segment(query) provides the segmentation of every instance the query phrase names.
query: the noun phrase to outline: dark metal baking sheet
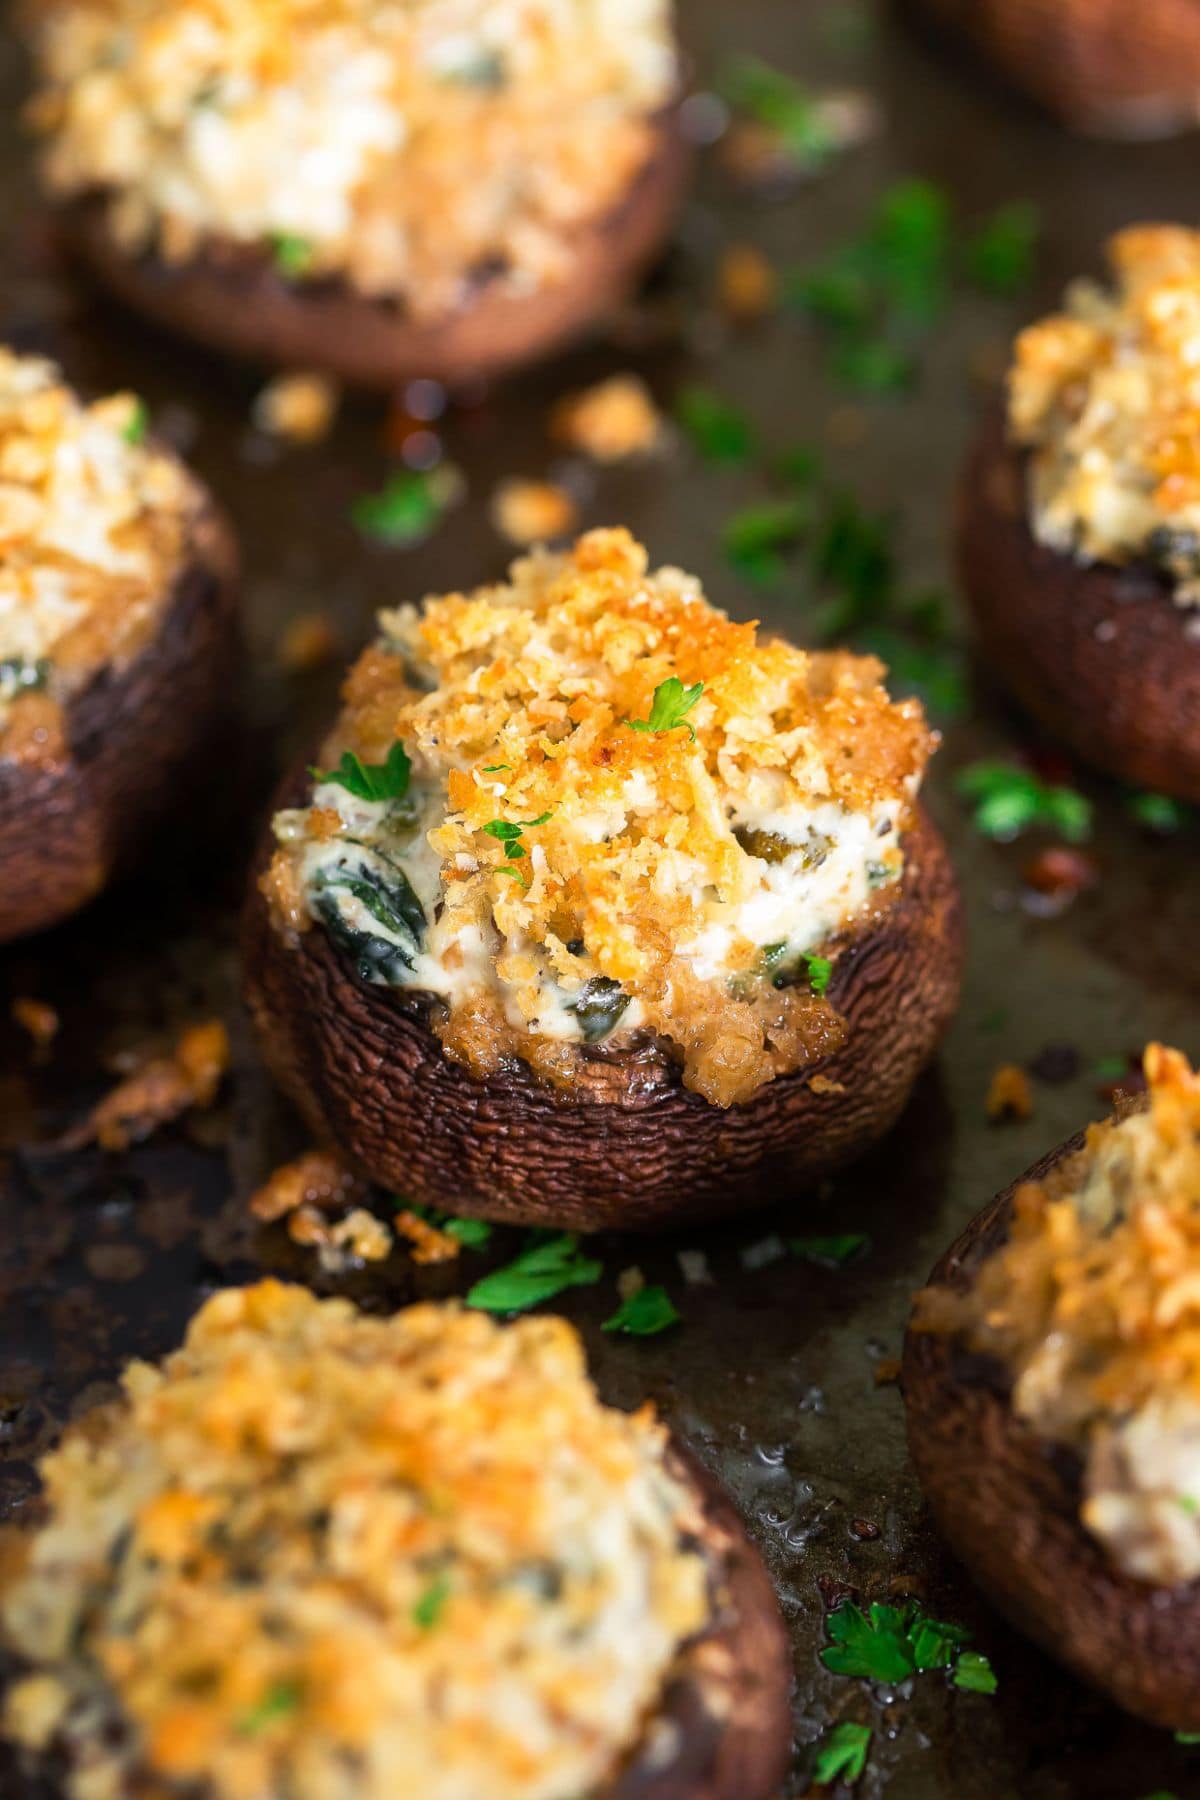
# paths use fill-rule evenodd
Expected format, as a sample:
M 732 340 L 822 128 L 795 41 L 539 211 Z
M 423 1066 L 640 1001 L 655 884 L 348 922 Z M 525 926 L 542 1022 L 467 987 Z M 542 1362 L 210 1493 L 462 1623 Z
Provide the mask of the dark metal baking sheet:
M 852 0 L 682 0 L 683 26 L 701 81 L 730 53 L 751 49 L 820 85 L 864 87 L 879 98 L 885 129 L 819 180 L 757 206 L 707 162 L 658 295 L 667 329 L 578 353 L 450 416 L 444 441 L 470 482 L 467 500 L 425 545 L 389 554 L 362 543 L 347 518 L 354 497 L 377 486 L 386 466 L 378 403 L 347 402 L 333 436 L 313 450 L 276 449 L 250 429 L 253 379 L 138 329 L 60 271 L 33 196 L 16 118 L 23 77 L 16 49 L 0 47 L 0 328 L 21 345 L 58 353 L 81 384 L 140 388 L 231 510 L 244 540 L 246 656 L 238 720 L 212 763 L 211 803 L 130 882 L 65 929 L 0 956 L 0 1119 L 8 1152 L 0 1220 L 0 1512 L 18 1518 L 34 1488 L 31 1461 L 73 1412 L 103 1394 L 125 1358 L 170 1348 L 203 1294 L 264 1267 L 310 1277 L 311 1265 L 281 1235 L 248 1229 L 241 1203 L 267 1169 L 301 1142 L 237 1026 L 236 1070 L 224 1105 L 120 1158 L 53 1153 L 45 1144 L 105 1087 L 105 1059 L 182 1019 L 235 1008 L 235 918 L 250 837 L 279 769 L 310 742 L 334 704 L 339 667 L 289 678 L 274 657 L 283 624 L 316 608 L 332 616 L 348 657 L 366 640 L 377 605 L 495 576 L 507 556 L 486 515 L 497 478 L 552 467 L 544 417 L 555 396 L 611 369 L 640 368 L 665 401 L 681 379 L 698 379 L 741 403 L 775 444 L 812 443 L 869 507 L 895 508 L 906 581 L 946 587 L 947 508 L 973 405 L 973 371 L 995 362 L 1023 309 L 1050 300 L 1114 227 L 1140 216 L 1195 218 L 1197 139 L 1129 148 L 1071 140 L 888 14 L 853 52 L 838 27 Z M 975 836 L 950 779 L 966 759 L 1028 742 L 1024 730 L 980 680 L 969 720 L 950 729 L 929 786 L 968 892 L 972 944 L 961 1016 L 902 1124 L 883 1148 L 819 1194 L 799 1194 L 726 1230 L 649 1245 L 605 1241 L 606 1285 L 569 1296 L 564 1309 L 583 1326 L 603 1393 L 621 1404 L 650 1394 L 729 1484 L 767 1558 L 794 1634 L 797 1672 L 795 1795 L 806 1789 L 813 1743 L 830 1720 L 853 1717 L 876 1727 L 864 1800 L 1133 1800 L 1156 1791 L 1200 1793 L 1200 1754 L 1124 1720 L 1000 1625 L 935 1541 L 905 1458 L 899 1392 L 874 1376 L 897 1353 L 910 1294 L 969 1214 L 1039 1153 L 1101 1111 L 1092 1064 L 1157 1036 L 1199 1052 L 1196 834 L 1153 843 L 1130 826 L 1115 790 L 1094 783 L 1101 882 L 1056 920 L 1034 919 L 1021 903 L 1022 845 L 999 849 Z M 1014 305 L 959 294 L 906 401 L 858 403 L 827 382 L 815 339 L 784 317 L 742 335 L 724 330 L 711 308 L 713 268 L 723 242 L 753 241 L 781 264 L 815 256 L 850 234 L 888 181 L 913 172 L 940 182 L 968 220 L 1013 197 L 1035 197 L 1046 221 L 1036 292 Z M 676 454 L 631 471 L 598 474 L 586 522 L 627 521 L 661 558 L 695 569 L 729 610 L 802 633 L 802 611 L 739 585 L 720 555 L 719 520 L 754 491 L 745 471 L 709 471 Z M 871 1599 L 916 1591 L 935 1614 L 969 1625 L 1000 1676 L 995 1698 L 955 1693 L 929 1674 L 889 1698 L 820 1668 L 824 1606 L 840 1583 Z M 1065 1041 L 1081 1051 L 1080 1074 L 1059 1086 L 1036 1082 L 1034 1117 L 1003 1129 L 985 1123 L 983 1100 L 993 1066 Z M 634 1262 L 672 1288 L 686 1317 L 678 1331 L 645 1343 L 600 1335 L 616 1272 Z M 869 1232 L 871 1255 L 838 1274 L 785 1258 L 747 1269 L 744 1249 L 793 1229 Z M 461 1286 L 467 1269 L 414 1276 L 401 1255 L 341 1284 L 374 1306 Z M 18 993 L 51 1000 L 63 1021 L 50 1061 L 36 1068 L 6 1013 Z M 684 1287 L 675 1252 L 706 1249 L 714 1284 Z

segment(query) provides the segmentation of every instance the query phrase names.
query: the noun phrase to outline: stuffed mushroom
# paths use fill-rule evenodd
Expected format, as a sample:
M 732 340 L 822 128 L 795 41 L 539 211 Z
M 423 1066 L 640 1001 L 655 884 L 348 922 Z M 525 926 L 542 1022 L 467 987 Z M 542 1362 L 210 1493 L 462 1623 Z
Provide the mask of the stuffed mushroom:
M 912 1456 L 935 1518 L 951 1546 L 1001 1610 L 1053 1654 L 1131 1711 L 1160 1726 L 1200 1730 L 1200 1158 L 1200 1080 L 1180 1053 L 1152 1044 L 1144 1055 L 1148 1093 L 1053 1154 L 982 1212 L 936 1269 L 918 1301 L 906 1348 L 904 1382 Z
M 1122 0 L 918 0 L 928 14 L 966 40 L 1012 82 L 1071 127 L 1084 133 L 1121 138 L 1147 138 L 1189 128 L 1200 119 L 1200 19 L 1192 0 L 1142 0 L 1134 7 Z
M 1200 233 L 1171 226 L 1140 226 L 1121 232 L 1110 241 L 1111 289 L 1081 282 L 1069 290 L 1063 311 L 1030 327 L 1018 338 L 1005 411 L 989 420 L 971 457 L 961 495 L 958 543 L 961 576 L 985 661 L 1038 720 L 1089 762 L 1140 787 L 1200 802 Z
M 170 799 L 180 772 L 201 740 L 227 677 L 232 647 L 234 554 L 230 535 L 205 490 L 172 454 L 146 439 L 146 409 L 129 393 L 86 404 L 67 387 L 54 364 L 0 349 L 0 859 L 0 942 L 51 925 L 91 899 L 128 858 Z
M 28 0 L 25 9 L 38 79 L 31 117 L 42 142 L 43 177 L 79 253 L 104 284 L 151 318 L 226 351 L 386 387 L 412 375 L 451 380 L 492 373 L 553 350 L 623 300 L 666 238 L 681 193 L 685 159 L 676 120 L 680 73 L 669 0 L 341 0 L 320 7 L 298 0 Z
M 418 1200 L 490 1217 L 587 1229 L 652 1227 L 767 1200 L 770 1179 L 813 1180 L 865 1148 L 893 1124 L 952 1014 L 961 975 L 961 904 L 943 843 L 917 800 L 934 737 L 917 701 L 891 702 L 877 661 L 840 652 L 806 653 L 726 618 L 678 568 L 648 571 L 646 553 L 623 529 L 588 533 L 566 554 L 537 553 L 515 564 L 507 583 L 382 614 L 379 638 L 350 673 L 343 712 L 316 767 L 287 784 L 248 904 L 244 964 L 249 1004 L 266 1058 L 311 1125 L 373 1179 Z
M 418 1305 L 385 1320 L 270 1280 L 210 1298 L 162 1366 L 132 1365 L 117 1403 L 77 1422 L 42 1466 L 48 1497 L 43 1521 L 11 1544 L 0 1607 L 7 1646 L 21 1666 L 7 1696 L 3 1726 L 35 1767 L 54 1767 L 67 1800 L 104 1794 L 186 1792 L 200 1800 L 246 1800 L 288 1792 L 320 1800 L 580 1800 L 774 1800 L 790 1752 L 790 1653 L 769 1580 L 726 1498 L 645 1408 L 630 1416 L 599 1403 L 575 1331 L 563 1320 L 541 1316 L 505 1326 L 454 1305 Z

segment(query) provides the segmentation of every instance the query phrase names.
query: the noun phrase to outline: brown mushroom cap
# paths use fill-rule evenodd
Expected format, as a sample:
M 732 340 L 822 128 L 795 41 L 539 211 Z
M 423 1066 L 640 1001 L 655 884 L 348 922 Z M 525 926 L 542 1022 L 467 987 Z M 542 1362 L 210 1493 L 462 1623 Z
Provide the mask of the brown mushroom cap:
M 1200 1731 L 1200 1587 L 1155 1588 L 1122 1573 L 1080 1523 L 1081 1471 L 1075 1455 L 1038 1437 L 1014 1412 L 998 1373 L 941 1333 L 910 1331 L 906 1340 L 902 1379 L 912 1460 L 939 1530 L 990 1600 L 1017 1628 L 1123 1707 L 1158 1726 Z M 1008 1231 L 1017 1183 L 986 1206 L 931 1272 L 930 1285 L 967 1286 L 985 1258 L 1001 1245 Z M 1029 1170 L 1022 1180 L 1036 1180 L 1083 1146 L 1077 1135 Z
M 157 323 L 224 352 L 257 362 L 325 371 L 355 385 L 387 389 L 416 376 L 450 383 L 509 370 L 560 349 L 627 298 L 645 269 L 663 247 L 682 197 L 689 161 L 675 107 L 655 120 L 655 148 L 624 199 L 603 217 L 581 223 L 570 233 L 571 268 L 560 281 L 526 294 L 509 291 L 500 281 L 483 277 L 470 300 L 444 318 L 414 322 L 390 299 L 365 296 L 341 281 L 291 282 L 283 276 L 266 250 L 216 241 L 190 262 L 169 265 L 152 254 L 133 256 L 112 238 L 103 194 L 67 205 L 62 215 L 67 240 L 91 272 L 121 300 Z
M 720 1109 L 684 1087 L 675 1060 L 657 1041 L 606 1051 L 602 1043 L 583 1053 L 578 1084 L 568 1092 L 542 1084 L 521 1061 L 483 1078 L 448 1058 L 428 1024 L 429 996 L 360 981 L 327 932 L 314 926 L 290 944 L 274 927 L 255 881 L 244 918 L 243 963 L 248 1004 L 267 1063 L 318 1138 L 332 1142 L 371 1179 L 416 1201 L 505 1222 L 585 1230 L 649 1230 L 730 1213 L 779 1196 L 779 1182 L 809 1183 L 861 1153 L 893 1126 L 954 1012 L 961 982 L 963 927 L 960 895 L 944 842 L 923 813 L 905 840 L 906 864 L 900 892 L 877 926 L 840 944 L 828 997 L 847 1022 L 847 1041 L 835 1055 L 765 1085 L 744 1105 Z M 306 792 L 302 777 L 287 785 L 281 802 L 295 804 Z M 269 837 L 258 868 L 270 858 Z
M 123 670 L 106 664 L 63 708 L 67 755 L 38 763 L 0 759 L 0 943 L 60 922 L 92 899 L 131 858 L 149 826 L 166 811 L 183 765 L 197 746 L 227 684 L 233 651 L 236 556 L 231 530 L 215 508 L 208 504 L 194 526 L 186 563 L 177 576 L 154 638 Z
M 1028 521 L 1023 453 L 1008 444 L 999 412 L 987 422 L 969 459 L 959 504 L 957 551 L 960 575 L 985 663 L 1039 722 L 1070 746 L 1081 759 L 1138 786 L 1200 803 L 1200 639 L 1187 635 L 1198 614 L 1175 604 L 1169 583 L 1149 567 L 1083 563 L 1036 542 Z
M 791 1693 L 793 1678 L 791 1649 L 770 1578 L 723 1487 L 685 1447 L 672 1437 L 666 1456 L 671 1473 L 691 1491 L 697 1510 L 696 1543 L 709 1565 L 713 1612 L 710 1626 L 683 1648 L 640 1745 L 628 1756 L 620 1773 L 591 1800 L 774 1800 L 787 1768 L 792 1743 Z M 7 1800 L 63 1800 L 66 1776 L 59 1751 L 28 1764 L 8 1745 L 0 1741 L 0 1782 Z M 21 1573 L 29 1541 L 29 1531 L 7 1527 L 0 1548 L 6 1578 Z M 165 1800 L 174 1792 L 147 1773 L 137 1778 L 137 1800 Z M 7 1678 L 20 1671 L 16 1660 L 6 1655 L 2 1675 Z M 106 1410 L 101 1406 L 90 1418 L 101 1429 Z
M 1127 138 L 1154 137 L 1194 126 L 1200 113 L 1200 25 L 1193 0 L 1101 0 L 918 0 L 927 13 L 971 44 L 1018 87 L 1075 129 L 1089 134 Z

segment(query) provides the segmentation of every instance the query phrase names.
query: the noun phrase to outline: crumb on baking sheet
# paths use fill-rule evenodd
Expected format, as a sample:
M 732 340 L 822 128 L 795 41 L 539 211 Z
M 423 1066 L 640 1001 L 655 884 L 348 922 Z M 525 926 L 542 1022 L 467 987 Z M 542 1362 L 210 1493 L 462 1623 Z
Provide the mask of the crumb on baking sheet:
M 57 1010 L 48 1003 L 29 996 L 18 996 L 11 1002 L 10 1013 L 13 1020 L 30 1038 L 36 1061 L 44 1061 L 48 1054 L 52 1043 L 60 1028 L 60 1020 Z
M 319 611 L 310 611 L 296 617 L 285 626 L 278 643 L 277 656 L 280 667 L 287 673 L 296 674 L 306 673 L 327 665 L 339 657 L 341 647 L 337 632 L 326 614 Z
M 403 1208 L 395 1215 L 394 1224 L 396 1232 L 407 1240 L 411 1248 L 411 1260 L 418 1265 L 433 1265 L 454 1260 L 460 1255 L 462 1246 L 460 1240 L 410 1208 Z
M 576 528 L 578 517 L 575 501 L 564 489 L 548 481 L 518 478 L 509 478 L 500 482 L 491 498 L 489 512 L 492 524 L 513 546 L 524 547 L 551 542 L 569 536 Z
M 648 453 L 657 447 L 663 436 L 663 419 L 645 382 L 635 374 L 619 374 L 561 400 L 551 414 L 550 427 L 552 437 L 600 463 L 613 463 Z
M 992 1123 L 1023 1121 L 1033 1113 L 1033 1097 L 1029 1079 L 1024 1069 L 1016 1064 L 1003 1064 L 996 1068 L 991 1078 L 985 1104 L 986 1115 Z
M 299 445 L 310 445 L 320 442 L 330 431 L 339 406 L 341 394 L 338 384 L 326 375 L 310 372 L 296 372 L 278 375 L 259 392 L 253 406 L 253 421 L 259 430 L 271 436 Z
M 248 1207 L 256 1217 L 265 1222 L 273 1222 L 307 1205 L 326 1211 L 343 1206 L 360 1195 L 364 1185 L 335 1154 L 322 1150 L 311 1150 L 275 1169 L 251 1197 Z
M 219 1020 L 210 1020 L 187 1028 L 168 1053 L 149 1054 L 95 1106 L 84 1121 L 61 1140 L 64 1147 L 78 1147 L 93 1141 L 106 1151 L 120 1151 L 152 1134 L 157 1128 L 192 1108 L 208 1108 L 214 1101 L 229 1064 L 230 1048 L 226 1026 Z
M 717 271 L 716 297 L 719 308 L 730 319 L 739 323 L 749 323 L 758 320 L 771 311 L 775 304 L 778 287 L 775 271 L 766 255 L 756 246 L 746 243 L 731 244 L 724 250 Z

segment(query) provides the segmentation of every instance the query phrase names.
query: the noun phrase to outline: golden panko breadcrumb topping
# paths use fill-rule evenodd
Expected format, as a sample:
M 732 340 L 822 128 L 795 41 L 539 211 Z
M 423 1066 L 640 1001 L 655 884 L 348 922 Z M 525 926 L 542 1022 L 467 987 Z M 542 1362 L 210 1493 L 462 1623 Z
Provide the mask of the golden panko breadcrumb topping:
M 681 1644 L 707 1624 L 708 1569 L 683 1536 L 696 1523 L 687 1493 L 664 1466 L 665 1434 L 647 1407 L 631 1417 L 599 1404 L 574 1329 L 551 1316 L 505 1325 L 452 1306 L 420 1305 L 384 1320 L 270 1281 L 213 1296 L 192 1321 L 184 1345 L 160 1366 L 132 1365 L 119 1404 L 73 1427 L 43 1465 L 49 1510 L 3 1600 L 6 1636 L 31 1671 L 8 1698 L 7 1730 L 32 1747 L 65 1749 L 74 1799 L 131 1791 L 139 1776 L 224 1800 L 302 1793 L 309 1800 L 463 1800 L 573 1800 L 603 1784 L 652 1718 Z
M 1121 231 L 1108 242 L 1108 257 L 1115 283 L 1110 291 L 1082 281 L 1068 291 L 1064 310 L 1020 334 L 1009 380 L 1009 423 L 1013 441 L 1029 450 L 1029 490 L 1033 530 L 1040 541 L 1087 561 L 1125 562 L 1146 558 L 1168 575 L 1180 605 L 1200 604 L 1200 232 L 1172 226 L 1146 224 Z
M 151 244 L 170 261 L 188 260 L 213 239 L 271 248 L 287 278 L 341 276 L 365 293 L 400 295 L 417 317 L 440 314 L 463 301 L 480 272 L 502 271 L 523 290 L 554 282 L 569 265 L 572 230 L 617 206 L 655 147 L 652 115 L 669 103 L 678 79 L 669 0 L 306 0 L 24 0 L 40 83 L 32 110 L 49 187 L 60 196 L 107 192 L 112 226 L 131 253 Z
M 46 730 L 50 713 L 104 663 L 126 663 L 153 637 L 185 554 L 188 532 L 199 503 L 199 490 L 176 459 L 145 444 L 145 410 L 132 394 L 119 394 L 86 406 L 67 386 L 53 363 L 0 348 L 0 756 L 22 755 L 22 742 Z
M 998 1357 L 1013 1374 L 1013 1409 L 1039 1433 L 1083 1451 L 1087 1464 L 1084 1521 L 1130 1571 L 1149 1579 L 1189 1579 L 1200 1572 L 1200 1139 L 1200 1080 L 1180 1053 L 1152 1043 L 1143 1058 L 1149 1094 L 1144 1107 L 1089 1128 L 1084 1148 L 1057 1166 L 1045 1181 L 1025 1182 L 1016 1191 L 1009 1239 L 982 1266 L 968 1290 L 933 1288 L 918 1296 L 917 1328 L 959 1333 L 973 1349 Z
M 318 918 L 353 957 L 361 977 L 431 990 L 446 1003 L 433 1022 L 447 1052 L 483 1073 L 517 1054 L 548 1080 L 573 1081 L 582 1045 L 645 1030 L 676 1047 L 688 1086 L 726 1106 L 841 1042 L 841 1022 L 821 995 L 830 973 L 809 959 L 840 932 L 865 926 L 894 897 L 903 868 L 901 839 L 933 740 L 917 701 L 891 702 L 875 660 L 838 652 L 807 653 L 726 618 L 679 569 L 648 572 L 646 553 L 623 529 L 588 533 L 566 555 L 537 554 L 515 564 L 508 583 L 382 615 L 383 641 L 363 655 L 345 685 L 346 708 L 324 750 L 327 771 L 348 753 L 379 770 L 402 743 L 412 782 L 395 802 L 364 800 L 359 784 L 325 776 L 309 807 L 277 816 L 278 851 L 263 884 L 278 928 L 297 933 Z

